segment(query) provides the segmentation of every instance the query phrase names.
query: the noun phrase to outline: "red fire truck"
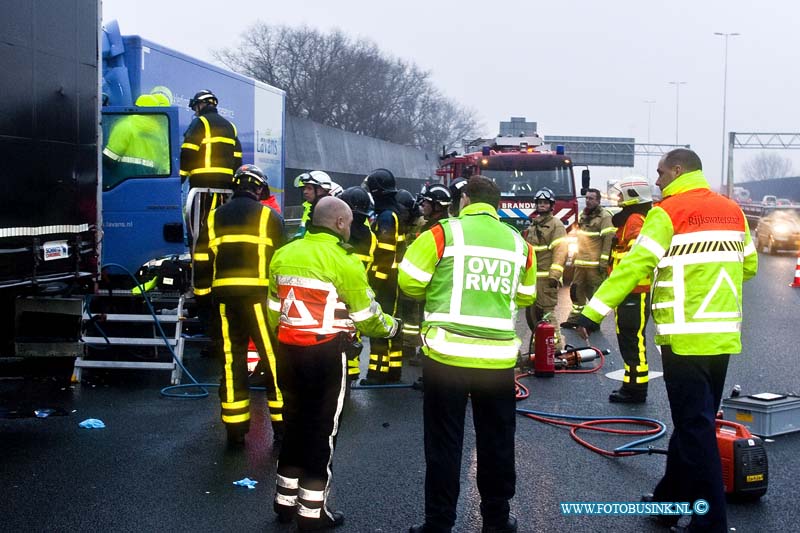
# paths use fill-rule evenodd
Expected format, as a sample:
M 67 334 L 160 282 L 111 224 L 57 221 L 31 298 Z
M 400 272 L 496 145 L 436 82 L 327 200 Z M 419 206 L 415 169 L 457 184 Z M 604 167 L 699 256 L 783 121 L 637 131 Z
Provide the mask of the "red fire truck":
M 443 155 L 437 174 L 443 178 L 446 185 L 454 179 L 480 174 L 495 180 L 501 191 L 499 213 L 502 218 L 523 231 L 529 223 L 530 217 L 535 211 L 534 194 L 543 187 L 551 188 L 556 197 L 555 213 L 564 223 L 570 233 L 577 223 L 578 205 L 572 162 L 560 144 L 554 151 L 550 146 L 544 144 L 541 137 L 535 136 L 499 137 L 492 139 L 480 139 L 468 145 L 467 150 L 479 149 L 459 156 L 454 153 Z M 590 179 L 588 169 L 582 172 L 582 189 L 588 188 Z
M 448 185 L 453 179 L 480 174 L 494 180 L 502 191 L 498 213 L 502 219 L 518 228 L 521 232 L 525 230 L 535 209 L 534 194 L 543 187 L 549 187 L 557 197 L 553 213 L 562 220 L 568 231 L 569 251 L 564 279 L 567 284 L 572 277 L 572 259 L 577 251 L 577 223 L 579 210 L 572 161 L 565 153 L 563 146 L 558 145 L 554 151 L 537 135 L 516 137 L 510 136 L 491 139 L 479 139 L 467 145 L 467 153 L 460 155 L 453 153 L 443 155 L 437 173 Z M 583 169 L 580 192 L 583 196 L 590 183 L 589 169 Z

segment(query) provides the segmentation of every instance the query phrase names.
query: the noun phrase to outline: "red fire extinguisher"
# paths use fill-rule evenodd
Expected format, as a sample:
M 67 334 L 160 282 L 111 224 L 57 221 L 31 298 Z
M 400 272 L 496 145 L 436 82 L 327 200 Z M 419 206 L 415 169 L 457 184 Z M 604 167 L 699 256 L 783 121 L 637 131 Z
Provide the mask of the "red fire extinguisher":
M 550 377 L 554 376 L 555 370 L 555 329 L 553 325 L 547 322 L 543 321 L 537 324 L 535 334 L 535 347 L 534 370 L 534 375 L 538 377 Z

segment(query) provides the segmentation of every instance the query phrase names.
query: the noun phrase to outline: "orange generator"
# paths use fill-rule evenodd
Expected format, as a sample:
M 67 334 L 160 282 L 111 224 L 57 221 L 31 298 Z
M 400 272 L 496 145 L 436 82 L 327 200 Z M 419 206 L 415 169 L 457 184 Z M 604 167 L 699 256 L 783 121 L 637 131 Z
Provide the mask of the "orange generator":
M 757 500 L 766 493 L 768 484 L 768 463 L 766 449 L 761 439 L 751 434 L 745 426 L 728 420 L 716 419 L 717 441 L 721 459 L 723 479 L 726 494 L 733 499 L 748 500 Z

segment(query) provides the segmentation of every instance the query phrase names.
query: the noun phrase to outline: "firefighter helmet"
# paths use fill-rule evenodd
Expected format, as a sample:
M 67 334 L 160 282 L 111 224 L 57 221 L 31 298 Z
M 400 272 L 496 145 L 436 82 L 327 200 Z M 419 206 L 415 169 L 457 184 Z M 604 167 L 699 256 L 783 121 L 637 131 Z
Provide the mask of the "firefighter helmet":
M 330 196 L 339 197 L 343 193 L 344 189 L 339 184 L 335 182 L 331 182 L 331 187 L 329 191 Z
M 294 181 L 294 187 L 301 188 L 307 185 L 314 185 L 327 191 L 331 191 L 334 185 L 329 175 L 325 171 L 314 170 L 314 171 L 303 173 L 297 176 Z
M 652 191 L 650 186 L 646 179 L 639 177 L 631 177 L 625 179 L 613 186 L 613 188 L 618 195 L 618 206 L 624 207 L 652 202 Z
M 403 222 L 408 224 L 421 214 L 419 210 L 419 207 L 414 196 L 407 190 L 403 189 L 399 189 L 396 194 L 395 198 L 397 203 L 401 210 L 401 215 L 403 215 Z
M 346 189 L 340 194 L 339 198 L 349 205 L 354 214 L 359 214 L 367 217 L 373 208 L 373 202 L 370 194 L 361 187 L 354 186 Z
M 215 107 L 218 103 L 218 100 L 214 93 L 209 90 L 205 89 L 200 91 L 199 91 L 190 99 L 189 104 L 189 109 L 194 109 L 198 104 L 203 103 L 207 103 Z
M 421 198 L 435 204 L 438 204 L 442 206 L 449 206 L 452 200 L 452 197 L 449 189 L 443 185 L 439 184 L 434 184 L 429 186 L 424 187 L 420 194 Z
M 534 201 L 542 199 L 547 200 L 551 205 L 555 204 L 556 199 L 554 194 L 552 190 L 546 187 L 544 187 L 536 192 L 534 196 Z
M 255 191 L 260 188 L 267 187 L 268 185 L 268 178 L 258 166 L 251 164 L 246 164 L 239 167 L 233 177 L 233 181 L 234 187 L 238 190 L 246 190 Z
M 450 182 L 449 189 L 451 196 L 451 200 L 454 199 L 458 202 L 461 196 L 462 189 L 466 186 L 468 180 L 465 178 L 457 178 Z
M 369 173 L 365 178 L 364 182 L 369 193 L 381 195 L 385 194 L 396 193 L 397 191 L 395 178 L 392 172 L 384 168 L 378 168 Z

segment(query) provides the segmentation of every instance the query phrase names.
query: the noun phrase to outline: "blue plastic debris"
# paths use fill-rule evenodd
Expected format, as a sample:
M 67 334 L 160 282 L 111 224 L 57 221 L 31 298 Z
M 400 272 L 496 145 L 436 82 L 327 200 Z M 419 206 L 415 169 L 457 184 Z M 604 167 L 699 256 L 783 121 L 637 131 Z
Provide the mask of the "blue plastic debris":
M 105 424 L 101 420 L 97 419 L 90 418 L 83 421 L 79 423 L 79 426 L 83 428 L 94 429 L 106 428 Z
M 255 489 L 255 485 L 259 482 L 258 481 L 250 479 L 246 477 L 238 481 L 234 481 L 233 484 L 237 486 L 244 486 L 248 488 L 249 489 Z

